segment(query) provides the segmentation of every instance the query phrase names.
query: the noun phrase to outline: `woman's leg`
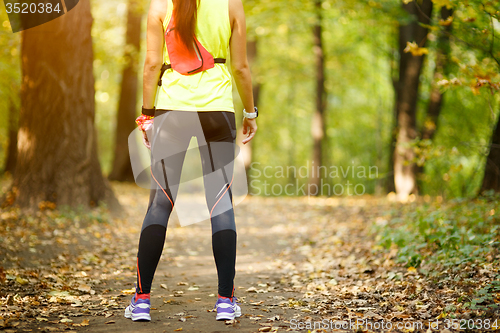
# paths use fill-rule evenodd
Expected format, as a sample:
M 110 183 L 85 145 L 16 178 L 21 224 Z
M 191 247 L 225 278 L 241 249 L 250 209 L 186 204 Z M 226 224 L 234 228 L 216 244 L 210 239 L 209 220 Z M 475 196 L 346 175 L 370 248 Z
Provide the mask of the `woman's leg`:
M 160 134 L 156 136 L 158 140 L 153 142 L 152 151 L 151 177 L 152 187 L 148 209 L 144 219 L 139 242 L 137 258 L 137 294 L 149 294 L 156 269 L 163 250 L 168 222 L 175 200 L 185 154 L 191 138 L 186 130 L 179 131 L 185 114 L 173 111 L 168 117 L 168 122 L 161 122 Z M 162 158 L 155 161 L 155 157 Z
M 235 133 L 234 114 L 227 112 L 225 116 L 222 112 L 199 112 L 200 120 L 204 134 L 204 141 L 198 138 L 204 176 L 205 191 L 212 227 L 212 247 L 218 275 L 218 292 L 219 296 L 230 298 L 234 296 L 234 285 L 237 238 L 234 214 L 232 203 L 232 195 L 231 186 L 233 178 L 234 151 L 235 145 L 234 141 Z

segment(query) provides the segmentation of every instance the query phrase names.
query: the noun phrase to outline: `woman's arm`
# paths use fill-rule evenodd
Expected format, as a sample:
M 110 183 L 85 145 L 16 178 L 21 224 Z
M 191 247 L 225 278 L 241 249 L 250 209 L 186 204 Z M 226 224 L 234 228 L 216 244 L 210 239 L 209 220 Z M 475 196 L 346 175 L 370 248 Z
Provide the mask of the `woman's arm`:
M 254 106 L 251 75 L 246 52 L 246 25 L 244 8 L 241 0 L 229 0 L 229 12 L 232 29 L 232 34 L 230 42 L 231 64 L 232 71 L 238 91 L 244 107 L 247 112 L 253 112 Z M 243 133 L 248 135 L 242 142 L 246 144 L 253 138 L 257 129 L 256 120 L 244 118 L 243 127 Z
M 152 109 L 154 105 L 161 67 L 163 62 L 163 48 L 164 44 L 163 35 L 163 25 L 162 21 L 166 12 L 166 1 L 156 0 L 152 0 L 151 2 L 147 20 L 147 49 L 143 74 L 143 107 L 147 109 Z

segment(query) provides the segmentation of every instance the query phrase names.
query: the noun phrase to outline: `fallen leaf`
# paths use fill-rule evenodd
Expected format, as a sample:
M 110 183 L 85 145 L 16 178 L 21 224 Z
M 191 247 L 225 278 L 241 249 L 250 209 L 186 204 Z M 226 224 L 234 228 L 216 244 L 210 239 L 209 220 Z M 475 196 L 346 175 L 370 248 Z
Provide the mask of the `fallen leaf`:
M 81 301 L 77 300 L 75 302 L 70 305 L 73 307 L 82 307 L 83 305 L 83 303 Z
M 371 319 L 379 320 L 383 320 L 383 317 L 374 312 L 370 310 L 365 313 L 364 314 L 364 318 Z
M 439 314 L 440 315 L 435 318 L 437 319 L 442 319 L 446 317 L 448 315 L 444 312 L 442 312 Z
M 336 279 L 332 278 L 328 283 L 328 284 L 336 286 L 334 285 L 338 285 L 338 283 Z
M 25 285 L 29 283 L 29 281 L 23 278 L 18 276 L 17 278 L 16 276 L 16 282 L 22 285 Z
M 122 290 L 121 293 L 127 295 L 131 295 L 135 294 L 136 290 L 135 288 L 130 288 L 132 289 Z
M 77 288 L 77 290 L 82 291 L 80 292 L 90 293 L 91 289 L 92 288 L 88 285 L 84 284 L 80 284 Z M 135 293 L 135 290 L 134 291 Z
M 414 267 L 408 267 L 407 271 L 409 272 L 407 273 L 417 273 L 417 269 Z

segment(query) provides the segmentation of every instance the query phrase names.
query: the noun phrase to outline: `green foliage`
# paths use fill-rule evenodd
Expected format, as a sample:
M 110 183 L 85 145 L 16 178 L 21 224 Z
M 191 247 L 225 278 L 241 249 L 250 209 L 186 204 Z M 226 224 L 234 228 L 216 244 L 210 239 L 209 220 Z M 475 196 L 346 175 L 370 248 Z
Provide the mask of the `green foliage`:
M 375 225 L 370 229 L 376 235 L 378 244 L 384 249 L 397 249 L 396 261 L 408 267 L 417 267 L 419 271 L 435 281 L 437 285 L 448 282 L 454 285 L 463 287 L 468 290 L 467 285 L 476 285 L 480 280 L 482 288 L 466 291 L 458 301 L 463 302 L 464 308 L 475 310 L 493 310 L 498 309 L 497 298 L 500 291 L 500 276 L 493 267 L 498 267 L 500 260 L 500 195 L 490 192 L 481 197 L 474 199 L 457 199 L 444 203 L 437 201 L 430 203 L 417 203 L 399 207 L 387 213 L 388 217 L 388 223 Z
M 500 196 L 495 195 L 471 200 L 465 199 L 455 199 L 446 204 L 421 204 L 409 207 L 403 207 L 400 213 L 393 212 L 393 218 L 383 227 L 378 226 L 374 229 L 379 235 L 379 244 L 386 248 L 393 246 L 398 248 L 398 261 L 409 267 L 419 267 L 424 261 L 428 264 L 450 267 L 467 263 L 483 263 L 488 261 L 488 256 L 495 258 L 500 247 L 500 220 L 499 216 L 500 204 L 498 200 Z
M 351 174 L 328 180 L 332 185 L 350 183 L 363 185 L 367 193 L 380 193 L 385 180 L 393 175 L 387 172 L 389 160 L 391 128 L 394 120 L 392 112 L 394 96 L 391 78 L 397 75 L 397 25 L 410 23 L 413 18 L 403 11 L 399 1 L 380 0 L 367 2 L 349 1 L 322 1 L 322 8 L 327 82 L 326 148 L 324 152 L 327 167 L 376 166 L 379 171 L 376 179 L 362 179 Z M 497 117 L 499 106 L 498 85 L 498 70 L 494 58 L 500 43 L 491 43 L 500 33 L 496 19 L 499 13 L 487 11 L 492 8 L 487 1 L 461 2 L 435 1 L 435 10 L 429 36 L 429 53 L 421 80 L 421 97 L 419 103 L 417 128 L 423 127 L 430 98 L 430 86 L 436 84 L 434 75 L 438 37 L 448 34 L 445 30 L 447 22 L 440 21 L 439 10 L 442 5 L 452 6 L 455 12 L 450 40 L 451 63 L 447 64 L 448 75 L 438 82 L 445 97 L 435 139 L 428 142 L 418 140 L 414 143 L 419 163 L 425 171 L 420 181 L 421 193 L 444 196 L 448 198 L 474 196 L 479 188 L 492 129 Z M 260 105 L 263 117 L 259 119 L 260 131 L 255 140 L 253 159 L 257 164 L 251 175 L 261 194 L 265 193 L 263 184 L 284 186 L 291 183 L 295 190 L 308 181 L 307 177 L 264 177 L 262 171 L 267 166 L 274 170 L 278 167 L 305 167 L 311 158 L 310 122 L 314 108 L 315 88 L 314 55 L 312 51 L 312 25 L 316 22 L 313 1 L 293 2 L 284 10 L 279 1 L 272 2 L 252 0 L 246 2 L 250 38 L 258 38 L 259 57 L 254 70 L 254 79 L 263 84 Z M 494 47 L 492 53 L 483 47 L 487 41 Z M 482 35 L 481 39 L 471 37 L 470 30 Z M 493 25 L 499 33 L 493 37 Z
M 388 156 L 389 129 L 392 122 L 391 113 L 393 94 L 390 78 L 389 62 L 382 60 L 387 56 L 388 42 L 392 35 L 392 23 L 376 21 L 372 7 L 350 1 L 324 1 L 322 6 L 324 51 L 326 58 L 327 119 L 325 156 L 327 167 L 364 167 L 377 166 L 379 170 L 384 169 Z M 309 177 L 268 177 L 258 176 L 264 167 L 306 167 L 311 159 L 311 120 L 315 105 L 315 64 L 312 27 L 316 22 L 312 1 L 292 3 L 286 11 L 278 2 L 246 1 L 249 35 L 257 37 L 259 57 L 254 72 L 254 79 L 263 84 L 260 105 L 263 117 L 259 118 L 260 131 L 254 140 L 254 161 L 261 163 L 251 174 L 263 193 L 264 181 L 283 186 L 291 183 L 294 189 L 289 192 L 298 193 L 296 189 L 307 182 Z M 373 193 L 380 183 L 378 179 L 359 178 L 349 173 L 336 178 L 328 179 L 328 183 L 345 185 L 347 181 L 365 186 L 367 193 Z M 279 7 L 280 13 L 273 20 L 267 19 L 275 14 Z
M 350 172 L 326 180 L 331 185 L 361 184 L 365 193 L 383 193 L 385 181 L 393 175 L 389 172 L 391 133 L 394 121 L 394 90 L 392 80 L 397 77 L 397 53 L 398 25 L 410 23 L 414 18 L 403 11 L 401 0 L 376 0 L 364 1 L 342 0 L 322 0 L 321 7 L 326 76 L 327 103 L 324 154 L 327 168 L 377 167 L 377 174 L 373 177 L 360 177 Z M 417 128 L 423 128 L 432 86 L 436 84 L 434 74 L 439 38 L 447 35 L 446 26 L 451 23 L 450 48 L 450 62 L 447 66 L 447 73 L 438 83 L 445 97 L 435 138 L 430 142 L 414 141 L 418 163 L 426 170 L 420 182 L 422 194 L 437 195 L 447 198 L 475 196 L 480 185 L 492 129 L 500 109 L 500 97 L 498 93 L 500 46 L 499 0 L 436 0 L 427 44 L 428 52 L 421 81 Z M 261 84 L 259 130 L 253 144 L 253 161 L 258 162 L 250 172 L 257 188 L 263 191 L 263 181 L 282 186 L 293 184 L 291 192 L 301 195 L 297 189 L 308 182 L 308 177 L 295 176 L 283 177 L 275 173 L 268 178 L 262 176 L 263 167 L 306 167 L 311 160 L 311 121 L 315 106 L 315 56 L 312 27 L 318 23 L 314 1 L 244 0 L 248 29 L 248 39 L 258 41 L 258 55 L 253 71 L 253 81 Z M 96 119 L 101 164 L 105 174 L 110 170 L 114 146 L 115 120 L 125 49 L 126 0 L 92 1 Z M 0 166 L 3 162 L 7 141 L 8 97 L 13 97 L 17 104 L 20 84 L 19 35 L 10 33 L 6 14 L 2 11 L 0 18 L 3 25 L 0 45 Z M 443 5 L 453 8 L 453 20 L 449 22 L 440 20 L 439 9 Z M 146 35 L 144 18 L 139 66 L 140 74 L 145 55 Z M 139 80 L 137 111 L 141 103 L 141 80 Z M 143 1 L 141 11 L 147 13 L 148 2 Z M 236 97 L 237 114 L 242 107 Z
M 500 308 L 499 304 L 495 303 L 495 299 L 496 295 L 500 294 L 500 275 L 498 275 L 495 280 L 485 286 L 477 291 L 470 301 L 465 303 L 465 307 L 474 310 L 495 310 Z
M 125 63 L 124 54 L 124 50 L 127 14 L 127 0 L 93 1 L 91 2 L 94 21 L 92 28 L 92 32 L 94 51 L 94 65 L 96 112 L 96 123 L 98 132 L 99 154 L 103 171 L 106 175 L 110 170 L 112 162 L 114 145 L 114 136 L 116 124 L 116 114 L 118 106 L 122 69 Z

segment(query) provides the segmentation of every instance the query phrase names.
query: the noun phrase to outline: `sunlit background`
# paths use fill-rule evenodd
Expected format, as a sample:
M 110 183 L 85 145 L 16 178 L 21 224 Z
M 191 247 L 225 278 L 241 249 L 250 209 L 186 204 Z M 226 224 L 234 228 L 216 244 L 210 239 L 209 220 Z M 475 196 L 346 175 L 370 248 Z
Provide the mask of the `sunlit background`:
M 263 183 L 298 186 L 308 183 L 308 177 L 276 174 L 279 167 L 300 167 L 312 162 L 313 139 L 311 128 L 317 100 L 317 64 L 318 46 L 315 42 L 314 28 L 322 17 L 322 50 L 324 57 L 325 96 L 324 123 L 325 132 L 322 141 L 322 165 L 328 168 L 377 167 L 377 177 L 359 177 L 349 172 L 324 179 L 330 185 L 347 183 L 362 184 L 367 194 L 383 194 L 392 191 L 394 174 L 391 159 L 394 146 L 392 135 L 396 130 L 394 82 L 398 80 L 399 56 L 398 47 L 399 25 L 409 22 L 411 16 L 404 11 L 400 0 L 374 0 L 366 1 L 338 0 L 312 1 L 281 1 L 245 0 L 249 41 L 256 52 L 251 58 L 254 86 L 259 92 L 257 103 L 260 109 L 259 132 L 252 145 L 252 162 L 256 162 L 249 170 L 254 192 L 265 194 Z M 434 1 L 433 19 L 427 37 L 415 47 L 425 56 L 421 73 L 416 118 L 417 137 L 412 143 L 418 168 L 418 193 L 434 196 L 459 197 L 475 195 L 480 189 L 492 134 L 499 113 L 498 80 L 500 52 L 498 1 L 472 1 L 461 5 L 457 0 Z M 125 57 L 126 42 L 127 1 L 110 0 L 106 1 L 91 1 L 94 60 L 95 94 L 99 157 L 103 171 L 107 175 L 111 171 L 115 146 L 116 116 Z M 20 44 L 21 33 L 11 33 L 6 11 L 1 9 L 2 32 L 0 38 L 0 170 L 5 169 L 9 140 L 9 117 L 15 118 L 20 106 L 19 91 L 21 85 Z M 138 69 L 137 115 L 142 103 L 142 66 L 144 62 L 146 15 L 149 3 L 143 0 L 138 10 L 142 17 L 140 53 L 136 56 Z M 436 122 L 427 119 L 432 89 L 443 94 L 443 102 Z M 440 16 L 442 6 L 453 8 L 454 14 L 448 21 Z M 435 134 L 430 140 L 423 140 L 422 135 L 426 127 L 435 127 Z M 435 60 L 445 52 L 446 56 L 444 68 L 437 68 Z M 273 176 L 265 178 L 261 171 L 265 166 L 271 166 L 266 170 Z M 235 92 L 237 112 L 241 113 L 241 106 Z M 15 130 L 15 120 L 10 128 Z

